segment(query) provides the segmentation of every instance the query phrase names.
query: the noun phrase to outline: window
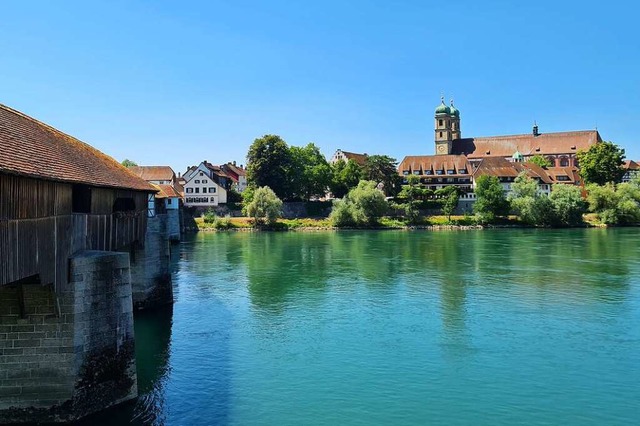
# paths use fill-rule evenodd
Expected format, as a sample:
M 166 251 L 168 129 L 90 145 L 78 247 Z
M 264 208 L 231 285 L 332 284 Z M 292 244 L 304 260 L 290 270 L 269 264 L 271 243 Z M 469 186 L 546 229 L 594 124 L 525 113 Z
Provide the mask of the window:
M 443 136 L 443 132 L 439 132 L 439 137 L 442 137 Z
M 452 175 L 455 174 L 455 170 L 453 169 L 448 169 L 447 172 L 448 175 Z
M 200 192 L 200 188 L 195 187 L 197 188 L 195 188 L 195 193 L 199 193 Z
M 410 171 L 406 170 L 404 170 L 403 172 L 403 176 L 404 175 L 406 176 L 410 174 Z
M 135 202 L 133 198 L 116 198 L 113 205 L 113 213 L 117 212 L 134 211 L 135 209 Z
M 568 167 L 569 165 L 569 159 L 565 157 L 562 157 L 560 160 L 560 166 L 563 167 Z
M 425 173 L 425 175 L 431 175 L 434 173 L 430 170 L 426 170 Z
M 172 204 L 172 200 L 170 197 L 167 202 L 167 204 Z
M 186 192 L 189 193 L 193 193 L 193 188 L 186 188 Z
M 439 121 L 439 127 L 442 127 L 443 125 L 443 121 L 441 118 Z
M 465 169 L 459 169 L 459 173 L 462 174 L 466 174 L 467 172 L 467 170 Z
M 442 175 L 444 174 L 443 170 L 436 170 L 436 174 L 438 175 Z
M 206 180 L 202 180 L 202 183 L 205 184 L 209 181 Z
M 214 187 L 210 187 L 209 189 L 209 193 L 216 193 L 216 188 Z
M 200 183 L 200 180 L 195 180 L 195 183 L 198 184 Z
M 412 173 L 415 175 L 419 175 L 421 174 L 420 170 L 416 170 Z
M 89 186 L 85 185 L 76 185 L 78 184 L 72 186 L 72 213 L 91 213 L 91 190 Z
M 568 181 L 570 180 L 568 176 L 557 176 L 557 181 Z
M 210 202 L 215 202 L 215 197 L 211 197 L 210 200 Z
M 159 181 L 159 184 L 165 184 L 165 181 L 161 180 L 163 181 Z
M 200 171 L 199 176 L 204 176 L 203 172 L 201 172 Z

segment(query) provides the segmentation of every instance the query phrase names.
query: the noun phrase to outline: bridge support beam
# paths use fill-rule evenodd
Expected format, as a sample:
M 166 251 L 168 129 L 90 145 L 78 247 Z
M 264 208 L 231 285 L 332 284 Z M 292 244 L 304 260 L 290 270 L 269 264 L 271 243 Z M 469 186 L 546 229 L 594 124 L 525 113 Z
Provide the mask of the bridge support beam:
M 62 422 L 74 420 L 136 397 L 137 389 L 135 362 L 132 294 L 131 289 L 129 255 L 125 253 L 94 251 L 84 251 L 70 258 L 70 281 L 64 288 L 54 290 L 52 286 L 24 282 L 0 287 L 0 343 L 0 423 L 43 422 Z

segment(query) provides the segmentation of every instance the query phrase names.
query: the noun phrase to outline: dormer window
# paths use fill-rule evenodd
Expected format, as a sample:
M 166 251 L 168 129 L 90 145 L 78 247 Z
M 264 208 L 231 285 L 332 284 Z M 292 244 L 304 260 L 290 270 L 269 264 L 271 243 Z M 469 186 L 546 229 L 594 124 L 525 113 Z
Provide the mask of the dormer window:
M 490 150 L 488 150 L 484 153 L 487 155 L 490 155 Z
M 467 172 L 467 170 L 465 169 L 460 169 L 458 170 L 459 174 L 466 174 Z
M 576 146 L 574 145 L 572 146 L 571 147 L 572 150 L 576 150 Z
M 444 173 L 444 171 L 442 170 L 436 170 L 436 174 L 439 175 L 443 175 Z
M 431 175 L 433 174 L 432 170 L 426 170 L 425 173 L 425 175 Z
M 419 175 L 421 174 L 420 170 L 416 170 L 412 173 L 415 175 Z
M 538 147 L 534 150 L 537 152 L 540 152 L 540 147 Z
M 455 174 L 455 170 L 453 169 L 448 169 L 447 172 L 448 175 L 452 175 Z
M 406 176 L 410 174 L 410 171 L 408 170 L 404 170 L 403 173 L 404 176 Z

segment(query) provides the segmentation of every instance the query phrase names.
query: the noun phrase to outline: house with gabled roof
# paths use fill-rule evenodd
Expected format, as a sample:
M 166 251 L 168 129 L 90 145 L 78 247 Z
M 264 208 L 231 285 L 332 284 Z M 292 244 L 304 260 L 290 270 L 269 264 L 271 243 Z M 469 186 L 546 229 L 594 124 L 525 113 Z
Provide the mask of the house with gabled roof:
M 622 182 L 629 182 L 640 175 L 640 164 L 633 160 L 625 160 L 623 167 L 625 170 L 625 174 L 623 175 Z
M 247 187 L 247 176 L 246 169 L 244 169 L 242 164 L 238 166 L 234 160 L 233 162 L 229 162 L 220 166 L 223 171 L 228 175 L 232 182 L 232 188 L 238 192 L 243 192 Z
M 197 166 L 189 167 L 182 177 L 185 181 L 184 186 L 184 205 L 187 207 L 200 207 L 204 208 L 213 207 L 227 203 L 227 191 L 232 182 L 227 173 L 218 166 L 215 166 L 205 160 Z
M 347 161 L 352 160 L 360 166 L 364 166 L 369 155 L 365 153 L 363 154 L 344 151 L 338 148 L 329 161 L 329 163 L 334 164 L 340 161 L 349 162 Z
M 176 174 L 170 166 L 130 166 L 128 169 L 146 181 L 153 184 L 160 185 L 166 184 L 171 185 L 176 182 Z

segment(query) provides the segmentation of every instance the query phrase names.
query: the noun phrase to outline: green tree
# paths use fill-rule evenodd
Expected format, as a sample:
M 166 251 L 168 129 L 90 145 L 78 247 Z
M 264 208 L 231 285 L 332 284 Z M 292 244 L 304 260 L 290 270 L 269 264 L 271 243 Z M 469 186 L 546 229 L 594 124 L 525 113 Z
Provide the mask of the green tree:
M 368 180 L 383 184 L 385 194 L 389 196 L 395 196 L 400 192 L 402 184 L 402 179 L 397 170 L 397 162 L 394 158 L 384 155 L 372 155 L 367 157 L 363 169 L 362 179 Z
M 594 183 L 602 185 L 608 182 L 616 183 L 620 182 L 625 172 L 623 168 L 625 154 L 624 150 L 613 143 L 605 141 L 606 142 L 597 143 L 593 145 L 587 150 L 581 150 L 577 152 L 577 157 L 580 167 L 580 175 L 586 183 Z
M 124 167 L 128 167 L 137 166 L 139 165 L 133 161 L 128 159 L 124 159 L 121 163 Z
M 441 197 L 441 208 L 442 214 L 447 216 L 447 219 L 450 223 L 451 219 L 451 216 L 457 207 L 459 200 L 460 196 L 460 192 L 458 188 L 454 186 L 447 186 L 436 191 L 435 195 Z
M 419 218 L 419 210 L 423 203 L 423 198 L 425 194 L 425 190 L 421 186 L 419 177 L 414 175 L 409 175 L 407 178 L 407 184 L 403 186 L 401 192 L 397 195 L 404 200 L 403 206 L 405 211 L 405 216 L 410 223 L 416 223 Z
M 518 216 L 520 220 L 531 225 L 544 226 L 551 226 L 557 222 L 552 202 L 546 195 L 538 193 L 538 182 L 526 175 L 526 172 L 521 172 L 516 178 L 511 186 L 512 191 L 508 198 L 512 209 Z
M 503 216 L 509 213 L 509 203 L 505 196 L 502 186 L 498 178 L 494 176 L 482 175 L 477 178 L 475 191 L 476 195 L 476 201 L 474 204 L 474 210 L 480 222 L 488 223 L 494 221 L 497 216 Z
M 531 163 L 536 164 L 541 167 L 551 167 L 552 165 L 551 161 L 541 155 L 537 154 L 530 158 L 527 162 Z
M 343 200 L 335 202 L 330 218 L 331 222 L 336 226 L 342 226 L 351 224 L 360 225 L 374 225 L 387 212 L 388 204 L 383 193 L 377 189 L 377 184 L 373 181 L 361 181 L 356 188 L 352 189 Z
M 353 160 L 349 160 L 346 162 L 342 161 L 338 161 L 331 166 L 332 171 L 331 175 L 330 188 L 332 195 L 337 198 L 343 198 L 349 191 L 357 186 L 362 177 L 362 167 Z
M 635 223 L 640 219 L 640 188 L 633 182 L 616 185 L 610 183 L 601 186 L 594 184 L 588 185 L 587 190 L 588 190 L 587 201 L 589 205 L 589 211 L 596 213 L 601 222 L 608 225 Z
M 292 174 L 293 162 L 291 152 L 286 142 L 277 135 L 266 135 L 261 138 L 255 139 L 249 149 L 247 157 L 247 178 L 248 184 L 257 188 L 267 186 L 272 189 L 279 198 L 284 199 L 291 199 L 294 195 L 294 186 Z
M 574 226 L 582 223 L 582 216 L 586 209 L 586 202 L 583 200 L 580 187 L 572 185 L 560 184 L 554 184 L 549 198 L 552 203 L 555 215 L 559 224 L 566 226 Z
M 282 210 L 282 202 L 270 188 L 265 186 L 256 189 L 253 193 L 252 199 L 246 207 L 246 212 L 249 217 L 253 218 L 255 226 L 264 223 L 269 225 L 275 223 L 276 219 L 281 216 Z
M 320 152 L 319 148 L 314 143 L 310 143 L 304 147 L 298 147 L 294 146 L 290 147 L 292 163 L 291 173 L 292 173 L 291 179 L 293 186 L 292 191 L 295 197 L 305 200 L 309 200 L 311 198 L 324 196 L 331 182 L 332 174 L 332 170 L 325 158 Z

